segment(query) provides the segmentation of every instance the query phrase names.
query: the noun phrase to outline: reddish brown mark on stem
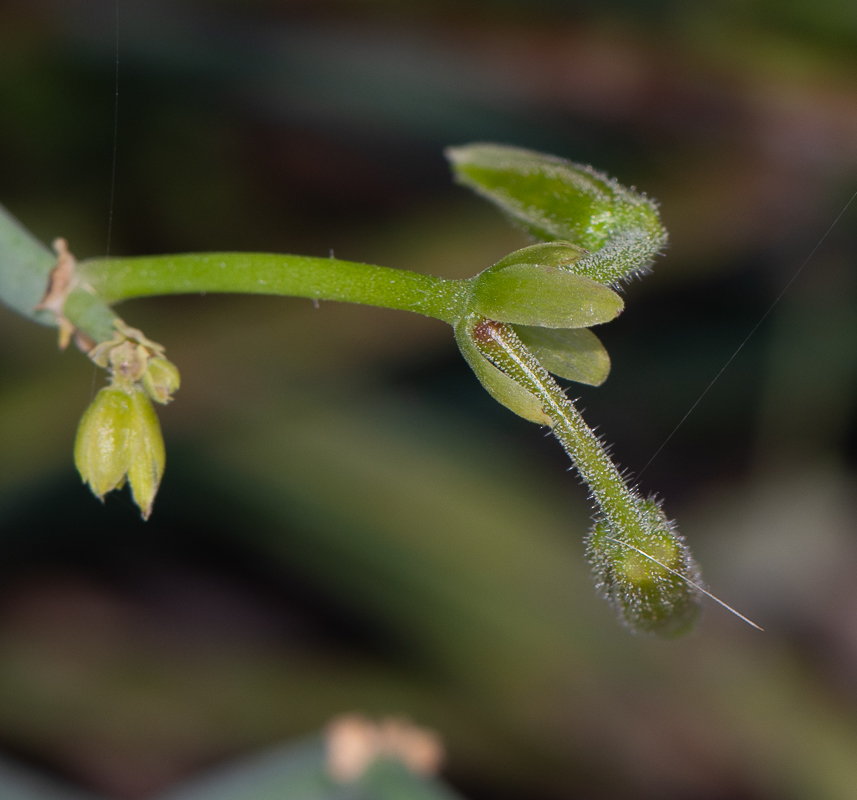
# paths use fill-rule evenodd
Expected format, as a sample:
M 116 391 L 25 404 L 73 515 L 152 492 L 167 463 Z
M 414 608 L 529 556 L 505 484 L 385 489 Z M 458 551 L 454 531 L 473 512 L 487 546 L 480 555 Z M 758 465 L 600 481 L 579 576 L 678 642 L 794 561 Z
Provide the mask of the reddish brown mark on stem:
M 501 327 L 503 323 L 485 319 L 474 327 L 471 334 L 474 340 L 482 344 L 486 344 L 490 342 L 499 340 Z

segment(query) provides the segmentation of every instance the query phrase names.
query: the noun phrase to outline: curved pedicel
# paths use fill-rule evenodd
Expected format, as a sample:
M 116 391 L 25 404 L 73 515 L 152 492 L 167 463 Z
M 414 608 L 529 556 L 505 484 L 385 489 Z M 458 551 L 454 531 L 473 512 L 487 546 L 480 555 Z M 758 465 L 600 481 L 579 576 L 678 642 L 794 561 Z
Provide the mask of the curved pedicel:
M 539 405 L 557 437 L 590 490 L 598 510 L 595 526 L 588 540 L 588 554 L 599 591 L 611 604 L 622 622 L 634 631 L 674 636 L 687 632 L 692 626 L 699 612 L 702 593 L 699 571 L 683 539 L 655 501 L 642 498 L 628 486 L 608 456 L 602 444 L 550 374 L 526 347 L 510 326 L 473 314 L 458 326 L 458 339 L 466 338 L 477 352 Z

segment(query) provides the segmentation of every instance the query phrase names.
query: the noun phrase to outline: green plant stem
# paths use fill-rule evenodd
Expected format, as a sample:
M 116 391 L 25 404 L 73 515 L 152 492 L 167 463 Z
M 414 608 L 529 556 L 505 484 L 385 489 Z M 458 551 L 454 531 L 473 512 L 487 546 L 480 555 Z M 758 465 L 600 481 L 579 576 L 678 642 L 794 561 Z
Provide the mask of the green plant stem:
M 56 254 L 38 240 L 0 204 L 0 301 L 24 316 L 40 324 L 55 325 L 54 313 L 46 310 L 35 310 L 46 289 L 50 273 L 56 261 Z
M 603 445 L 588 426 L 576 408 L 553 378 L 523 343 L 510 326 L 475 316 L 468 324 L 472 339 L 481 352 L 509 377 L 536 397 L 553 423 L 553 432 L 566 450 L 591 491 L 605 517 L 620 531 L 635 533 L 645 528 L 639 504 L 639 499 L 627 485 L 605 451 Z
M 96 259 L 79 262 L 76 271 L 77 284 L 66 299 L 64 310 L 67 319 L 97 342 L 109 341 L 115 333 L 111 304 L 124 300 L 155 295 L 194 293 L 245 293 L 292 296 L 357 303 L 416 312 L 454 324 L 462 316 L 469 292 L 469 282 L 445 279 L 408 271 L 336 259 L 262 253 L 204 253 L 149 257 Z M 45 292 L 57 256 L 28 232 L 7 210 L 0 205 L 0 301 L 37 323 L 55 326 L 57 322 L 52 312 L 35 310 Z
M 169 294 L 202 293 L 246 293 L 303 297 L 312 299 L 351 302 L 410 311 L 453 323 L 460 317 L 467 294 L 467 282 L 440 278 L 402 270 L 329 258 L 253 253 L 203 253 L 167 256 L 88 260 L 78 264 L 78 274 L 83 284 L 108 304 L 131 298 Z

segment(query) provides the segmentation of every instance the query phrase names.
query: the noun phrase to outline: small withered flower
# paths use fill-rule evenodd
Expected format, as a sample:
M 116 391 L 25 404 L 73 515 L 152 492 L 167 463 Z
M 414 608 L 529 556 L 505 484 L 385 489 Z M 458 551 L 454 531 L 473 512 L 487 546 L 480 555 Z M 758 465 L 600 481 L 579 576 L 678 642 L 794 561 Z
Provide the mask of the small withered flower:
M 166 404 L 173 400 L 172 396 L 180 387 L 180 376 L 177 366 L 170 361 L 160 356 L 156 356 L 148 359 L 148 367 L 140 380 L 149 397 L 156 402 Z

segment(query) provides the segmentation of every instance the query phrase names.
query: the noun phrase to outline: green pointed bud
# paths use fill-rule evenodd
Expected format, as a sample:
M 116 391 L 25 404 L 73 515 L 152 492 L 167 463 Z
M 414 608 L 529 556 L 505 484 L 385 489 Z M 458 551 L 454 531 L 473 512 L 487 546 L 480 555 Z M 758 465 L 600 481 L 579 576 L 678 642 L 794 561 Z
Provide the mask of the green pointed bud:
M 125 391 L 111 387 L 101 389 L 83 415 L 78 428 L 74 449 L 75 463 L 83 481 L 88 484 L 95 495 L 102 500 L 106 493 L 122 485 L 129 467 L 132 405 L 131 396 Z
M 143 392 L 135 391 L 130 394 L 131 401 L 128 478 L 134 500 L 141 512 L 144 519 L 148 519 L 165 468 L 165 447 L 158 418 L 150 401 Z
M 622 623 L 635 632 L 656 634 L 666 638 L 678 637 L 691 630 L 699 614 L 703 589 L 698 568 L 683 538 L 677 532 L 655 500 L 639 500 L 642 526 L 632 531 L 619 532 L 607 519 L 598 520 L 587 541 L 587 557 L 591 565 L 598 590 L 614 609 Z
M 622 186 L 606 175 L 586 166 L 573 163 L 561 158 L 515 147 L 489 144 L 473 144 L 445 150 L 457 181 L 491 201 L 539 240 L 569 240 L 589 252 L 570 267 L 574 272 L 604 284 L 614 284 L 644 271 L 666 243 L 666 233 L 660 222 L 656 204 L 642 194 Z
M 156 356 L 148 359 L 148 368 L 141 378 L 141 382 L 149 397 L 156 402 L 166 404 L 172 400 L 172 394 L 180 388 L 180 374 L 175 364 L 160 356 Z

